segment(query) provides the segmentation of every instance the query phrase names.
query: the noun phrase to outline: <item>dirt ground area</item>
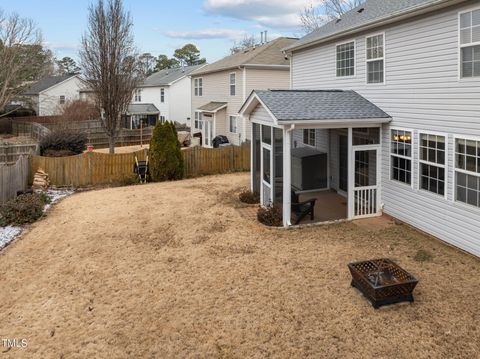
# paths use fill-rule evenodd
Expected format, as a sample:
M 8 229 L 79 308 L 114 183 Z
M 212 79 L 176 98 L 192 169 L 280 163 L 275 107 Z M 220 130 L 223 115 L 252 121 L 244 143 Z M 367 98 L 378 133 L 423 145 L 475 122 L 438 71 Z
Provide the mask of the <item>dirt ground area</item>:
M 54 206 L 45 219 L 37 223 L 0 254 L 0 338 L 27 339 L 26 349 L 0 347 L 1 358 L 387 358 L 478 358 L 480 354 L 480 260 L 417 232 L 405 225 L 360 225 L 348 223 L 289 230 L 264 228 L 253 218 L 243 215 L 235 195 L 249 182 L 247 174 L 233 174 L 166 183 L 106 189 L 75 194 Z M 387 256 L 419 278 L 414 303 L 386 307 L 376 310 L 350 285 L 348 262 Z M 417 256 L 420 250 L 432 256 Z
M 128 146 L 116 147 L 114 152 L 118 154 L 123 153 L 129 153 L 139 151 L 143 149 L 148 149 L 149 147 L 149 143 L 147 143 L 142 146 L 138 145 L 134 146 Z M 103 148 L 101 149 L 94 149 L 94 152 L 103 153 L 109 153 L 109 149 L 107 148 Z
M 12 144 L 10 145 L 30 144 L 35 144 L 37 141 L 27 136 L 17 136 L 6 134 L 0 134 L 0 145 L 5 145 Z

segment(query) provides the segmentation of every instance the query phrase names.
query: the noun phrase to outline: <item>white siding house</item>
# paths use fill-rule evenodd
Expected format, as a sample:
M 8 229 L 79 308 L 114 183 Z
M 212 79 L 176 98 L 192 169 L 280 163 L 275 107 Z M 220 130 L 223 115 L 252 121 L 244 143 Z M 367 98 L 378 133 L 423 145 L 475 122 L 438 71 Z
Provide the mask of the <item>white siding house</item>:
M 353 90 L 391 116 L 391 122 L 380 125 L 381 133 L 379 164 L 380 173 L 377 197 L 382 211 L 442 240 L 480 257 L 480 1 L 434 0 L 371 0 L 301 40 L 286 50 L 291 57 L 292 88 L 307 90 Z M 342 161 L 340 157 L 342 136 L 350 141 L 345 142 L 348 159 L 348 188 L 349 208 L 358 202 L 355 190 L 358 164 L 351 131 L 365 126 L 351 123 L 343 128 L 312 126 L 315 138 L 312 146 L 328 153 L 330 189 L 341 192 L 340 185 Z M 303 133 L 294 130 L 292 135 L 284 133 L 292 142 L 297 141 L 304 145 Z M 253 124 L 259 121 L 247 111 Z
M 80 92 L 85 89 L 86 86 L 84 81 L 77 75 L 67 75 L 65 76 L 50 76 L 43 79 L 34 84 L 22 95 L 26 106 L 30 106 L 36 112 L 37 116 L 51 116 L 60 114 L 65 105 L 73 101 L 80 99 Z

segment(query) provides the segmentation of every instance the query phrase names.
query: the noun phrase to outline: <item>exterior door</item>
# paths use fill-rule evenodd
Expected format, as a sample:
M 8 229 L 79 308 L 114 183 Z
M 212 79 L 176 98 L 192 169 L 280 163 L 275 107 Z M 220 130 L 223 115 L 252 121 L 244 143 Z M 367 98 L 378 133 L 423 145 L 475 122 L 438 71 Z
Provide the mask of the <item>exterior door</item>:
M 205 120 L 204 133 L 204 142 L 205 146 L 210 147 L 212 146 L 212 135 L 213 131 L 212 126 L 212 121 Z
M 261 160 L 261 174 L 262 178 L 261 199 L 261 205 L 266 206 L 273 202 L 272 193 L 272 175 L 273 171 L 272 169 L 272 165 L 271 147 L 262 143 Z
M 380 187 L 380 148 L 363 147 L 354 147 L 354 154 L 353 158 L 354 162 L 354 189 L 353 193 L 354 209 L 354 218 L 363 218 L 375 216 L 381 213 L 379 189 Z

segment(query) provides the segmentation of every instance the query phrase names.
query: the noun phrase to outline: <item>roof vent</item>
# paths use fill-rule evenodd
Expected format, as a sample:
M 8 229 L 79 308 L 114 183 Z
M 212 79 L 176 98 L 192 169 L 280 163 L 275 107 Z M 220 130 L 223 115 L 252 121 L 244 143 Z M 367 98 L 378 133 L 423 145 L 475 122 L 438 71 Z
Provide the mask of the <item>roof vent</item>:
M 356 11 L 359 13 L 363 13 L 365 9 L 366 8 L 360 8 L 360 9 Z

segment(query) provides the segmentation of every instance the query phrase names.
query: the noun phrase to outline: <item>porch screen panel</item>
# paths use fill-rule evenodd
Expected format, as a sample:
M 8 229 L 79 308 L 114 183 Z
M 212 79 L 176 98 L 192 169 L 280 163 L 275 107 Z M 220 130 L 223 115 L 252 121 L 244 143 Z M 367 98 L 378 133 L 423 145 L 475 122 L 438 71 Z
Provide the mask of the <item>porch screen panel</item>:
M 283 204 L 283 131 L 280 129 L 274 127 L 273 134 L 273 156 L 274 160 L 273 165 L 274 178 L 273 187 L 274 199 L 274 203 Z
M 252 145 L 253 161 L 252 165 L 253 175 L 253 186 L 252 191 L 260 194 L 261 184 L 261 172 L 260 174 L 261 169 L 260 165 L 261 155 L 261 146 L 260 129 L 260 125 L 252 122 L 252 131 L 253 129 L 252 138 Z

